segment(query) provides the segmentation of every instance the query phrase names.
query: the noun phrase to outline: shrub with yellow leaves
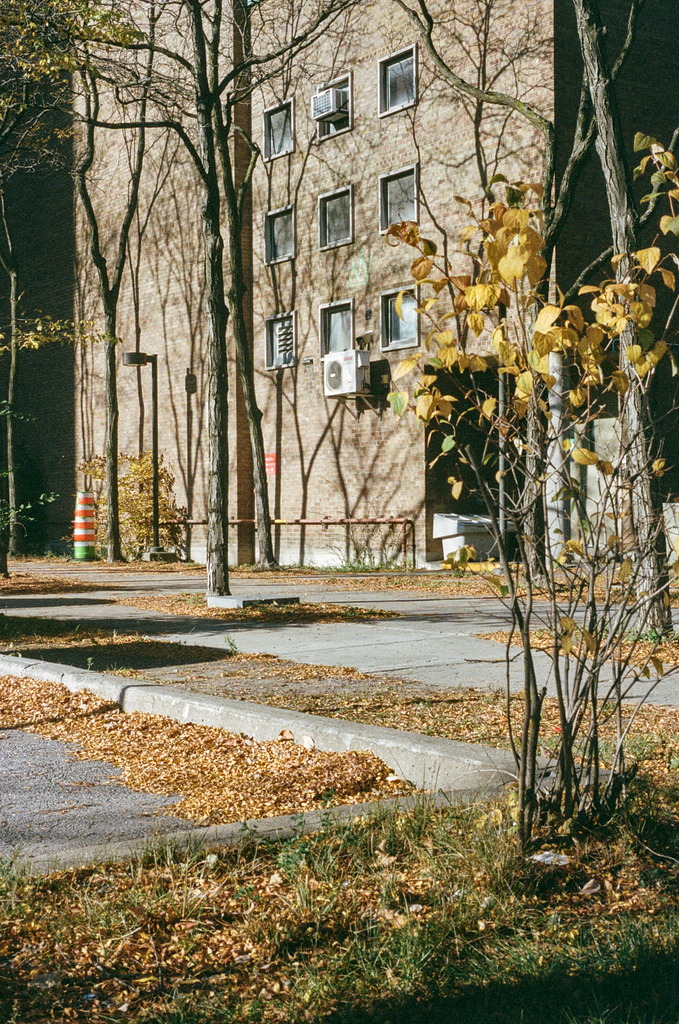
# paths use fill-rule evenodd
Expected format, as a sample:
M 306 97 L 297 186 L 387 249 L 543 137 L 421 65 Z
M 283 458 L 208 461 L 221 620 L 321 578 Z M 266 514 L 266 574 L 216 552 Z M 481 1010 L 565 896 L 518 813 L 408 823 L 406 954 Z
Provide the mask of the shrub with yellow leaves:
M 630 652 L 630 638 L 645 636 L 644 623 L 653 623 L 652 610 L 668 601 L 669 578 L 666 564 L 650 588 L 644 566 L 663 547 L 663 527 L 658 519 L 638 530 L 634 493 L 665 473 L 667 463 L 656 455 L 642 464 L 628 455 L 640 436 L 630 436 L 628 413 L 668 351 L 667 340 L 652 333 L 657 285 L 674 291 L 675 277 L 669 265 L 678 258 L 655 245 L 627 255 L 624 278 L 615 280 L 620 257 L 613 259 L 611 279 L 581 288 L 577 302 L 567 302 L 555 282 L 547 280 L 539 186 L 518 182 L 506 188 L 506 201 L 494 201 L 477 212 L 471 202 L 456 197 L 470 217 L 452 256 L 443 255 L 413 222 L 391 225 L 388 240 L 417 249 L 411 272 L 419 287 L 418 313 L 428 328 L 422 350 L 405 358 L 392 375 L 401 384 L 388 397 L 396 415 L 414 414 L 425 426 L 433 462 L 446 457 L 454 467 L 449 480 L 454 501 L 469 487 L 483 500 L 502 576 L 487 577 L 512 612 L 512 632 L 522 635 L 521 679 L 514 679 L 516 661 L 508 655 L 507 684 L 522 684 L 527 699 L 521 737 L 510 736 L 517 762 L 519 838 L 526 844 L 536 824 L 551 815 L 561 819 L 608 814 L 624 791 L 629 772 L 624 745 L 635 714 L 626 711 L 625 698 L 642 696 L 660 682 L 665 670 L 652 645 L 639 666 Z M 547 765 L 538 765 L 542 703 L 549 686 L 559 699 L 561 726 L 557 752 Z M 545 577 L 535 580 L 527 544 L 533 523 L 541 519 L 544 525 Z M 617 715 L 618 739 L 604 773 L 599 733 L 601 721 Z M 663 170 L 663 183 L 676 184 L 676 166 L 651 139 L 651 161 Z M 547 661 L 530 648 L 533 629 L 548 629 L 554 641 Z M 553 529 L 553 502 L 568 502 L 567 528 Z M 679 233 L 679 219 L 661 222 L 661 231 Z M 679 200 L 679 189 L 667 187 L 670 204 Z M 518 560 L 510 559 L 509 533 L 518 552 Z M 466 547 L 460 566 L 472 557 Z

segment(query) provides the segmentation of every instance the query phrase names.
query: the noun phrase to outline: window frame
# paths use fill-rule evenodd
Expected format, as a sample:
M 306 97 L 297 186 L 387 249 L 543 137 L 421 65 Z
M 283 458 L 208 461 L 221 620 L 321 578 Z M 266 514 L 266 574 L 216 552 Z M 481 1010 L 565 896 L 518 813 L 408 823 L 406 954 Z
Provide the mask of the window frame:
M 353 130 L 354 126 L 353 72 L 349 71 L 324 84 L 316 90 L 316 94 L 331 88 L 337 88 L 341 82 L 347 81 L 348 101 L 348 111 L 349 123 L 346 127 L 334 132 L 326 134 L 321 134 L 321 128 L 324 122 L 317 122 L 317 130 L 316 135 L 319 142 L 324 142 L 342 135 Z
M 384 235 L 392 223 L 384 223 L 384 186 L 390 180 L 403 176 L 407 173 L 412 173 L 414 178 L 414 192 L 415 222 L 419 224 L 420 216 L 420 212 L 419 193 L 420 189 L 419 174 L 419 163 L 415 163 L 381 175 L 379 176 L 378 181 L 379 223 L 379 233 Z
M 349 307 L 351 318 L 350 339 L 351 343 L 349 347 L 339 351 L 352 351 L 355 347 L 355 310 L 353 297 L 347 299 L 335 300 L 331 302 L 321 304 L 319 307 L 319 335 L 321 360 L 327 355 L 331 354 L 331 350 L 325 346 L 326 338 L 325 330 L 326 316 L 328 312 L 341 307 Z
M 263 141 L 262 150 L 265 162 L 270 162 L 281 157 L 289 155 L 295 152 L 296 146 L 295 119 L 295 109 L 294 96 L 276 103 L 264 109 L 262 113 L 263 131 Z M 271 115 L 285 107 L 290 107 L 291 141 L 291 147 L 278 153 L 269 153 L 269 139 L 268 120 Z
M 270 266 L 274 266 L 281 263 L 288 262 L 296 258 L 296 227 L 295 204 L 289 204 L 282 207 L 267 211 L 264 220 L 264 247 L 265 265 Z M 274 218 L 290 211 L 292 230 L 292 250 L 290 254 L 273 258 L 270 257 L 272 246 L 271 224 Z
M 265 318 L 265 366 L 266 370 L 277 370 L 290 369 L 296 367 L 297 363 L 297 315 L 295 310 L 291 310 L 272 315 Z M 272 327 L 278 321 L 289 318 L 292 320 L 293 343 L 293 357 L 291 362 L 286 364 L 272 362 L 270 358 L 270 352 L 273 356 L 273 344 Z
M 418 87 L 419 67 L 417 42 L 398 50 L 378 60 L 378 117 L 383 118 L 410 108 L 417 104 L 419 91 Z M 386 95 L 385 81 L 386 67 L 390 63 L 394 62 L 412 52 L 413 62 L 413 98 L 405 103 L 392 107 L 385 107 Z
M 320 251 L 326 251 L 338 248 L 347 245 L 353 244 L 354 240 L 354 187 L 352 182 L 350 184 L 327 192 L 321 193 L 318 197 L 318 242 Z M 345 193 L 349 193 L 349 221 L 350 229 L 348 238 L 335 242 L 329 242 L 323 243 L 323 218 L 322 211 L 324 202 L 334 197 Z M 327 223 L 326 225 L 326 236 L 327 234 Z
M 417 348 L 420 343 L 420 316 L 417 316 L 415 337 L 413 341 L 393 345 L 385 344 L 385 337 L 388 337 L 389 329 L 389 323 L 384 311 L 390 299 L 394 299 L 402 292 L 411 292 L 415 299 L 416 305 L 419 306 L 419 290 L 417 286 L 405 285 L 404 287 L 388 289 L 380 293 L 380 350 L 385 353 L 399 351 L 410 348 Z

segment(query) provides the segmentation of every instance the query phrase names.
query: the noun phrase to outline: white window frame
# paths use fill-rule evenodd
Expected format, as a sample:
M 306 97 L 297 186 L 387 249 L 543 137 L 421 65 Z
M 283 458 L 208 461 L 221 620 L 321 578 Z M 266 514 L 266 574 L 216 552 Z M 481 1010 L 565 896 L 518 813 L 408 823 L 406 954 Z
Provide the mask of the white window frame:
M 324 251 L 334 249 L 349 244 L 353 244 L 354 238 L 354 188 L 353 183 L 330 191 L 323 193 L 318 196 L 318 236 L 319 250 Z M 323 218 L 322 211 L 324 201 L 348 192 L 349 196 L 349 202 L 350 218 L 349 216 L 350 230 L 349 237 L 340 241 L 323 243 Z
M 420 343 L 420 319 L 418 314 L 415 340 L 392 345 L 387 344 L 389 324 L 385 314 L 385 307 L 389 299 L 396 298 L 400 292 L 409 292 L 413 294 L 417 305 L 419 306 L 419 289 L 411 284 L 398 288 L 389 289 L 380 293 L 380 350 L 385 353 L 418 347 Z
M 394 52 L 378 60 L 378 87 L 377 91 L 378 103 L 378 116 L 382 118 L 410 108 L 416 105 L 418 101 L 418 86 L 419 68 L 417 43 L 413 43 Z M 413 57 L 413 99 L 395 107 L 385 107 L 384 102 L 386 98 L 386 89 L 383 88 L 386 65 L 410 53 Z
M 296 224 L 295 207 L 293 203 L 273 210 L 266 211 L 264 225 L 264 246 L 265 264 L 268 266 L 291 261 L 295 259 L 296 255 Z M 268 258 L 272 247 L 271 242 L 270 228 L 273 218 L 287 212 L 291 213 L 292 231 L 292 253 L 275 258 Z
M 265 161 L 270 162 L 284 156 L 289 155 L 295 151 L 296 145 L 295 120 L 295 111 L 294 96 L 290 98 L 274 104 L 264 109 L 262 114 L 263 126 L 263 140 L 262 151 Z M 275 154 L 269 153 L 269 141 L 268 120 L 269 116 L 286 106 L 290 106 L 291 140 L 291 146 L 290 148 Z
M 352 298 L 337 300 L 319 305 L 319 333 L 321 357 L 330 353 L 330 348 L 326 350 L 325 343 L 326 339 L 324 329 L 326 312 L 341 307 L 349 306 L 351 315 L 351 327 L 350 331 L 351 339 L 351 344 L 348 349 L 342 351 L 348 351 L 355 348 L 355 320 L 354 299 Z
M 380 175 L 378 179 L 379 226 L 380 234 L 384 234 L 391 225 L 388 223 L 384 224 L 385 216 L 385 211 L 383 201 L 383 184 L 388 180 L 402 176 L 407 173 L 412 172 L 414 176 L 414 190 L 415 222 L 419 223 L 420 217 L 419 188 L 419 164 L 417 163 Z
M 349 123 L 346 127 L 334 132 L 326 134 L 321 133 L 322 121 L 317 124 L 317 138 L 319 142 L 324 142 L 330 139 L 336 138 L 352 130 L 354 126 L 353 72 L 349 71 L 324 84 L 321 88 L 317 89 L 317 93 L 332 88 L 337 88 L 342 82 L 347 81 L 348 101 L 348 115 Z
M 294 368 L 297 364 L 297 315 L 295 310 L 282 312 L 265 318 L 265 364 L 267 370 L 278 370 Z M 270 329 L 274 323 L 287 318 L 292 318 L 293 344 L 293 358 L 291 363 L 284 363 L 286 364 L 272 362 L 269 356 L 270 350 Z M 273 355 L 273 344 L 271 350 Z

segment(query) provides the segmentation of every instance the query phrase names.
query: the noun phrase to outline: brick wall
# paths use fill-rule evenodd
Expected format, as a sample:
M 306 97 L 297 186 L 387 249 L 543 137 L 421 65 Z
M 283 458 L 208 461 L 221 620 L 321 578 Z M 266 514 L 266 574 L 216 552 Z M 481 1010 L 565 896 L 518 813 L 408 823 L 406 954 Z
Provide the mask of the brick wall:
M 454 196 L 480 197 L 479 161 L 492 173 L 533 180 L 540 174 L 539 137 L 520 117 L 489 109 L 478 121 L 473 107 L 438 79 L 418 46 L 418 104 L 385 117 L 378 117 L 378 61 L 416 42 L 413 30 L 390 0 L 374 0 L 334 24 L 322 40 L 252 98 L 253 136 L 262 139 L 262 111 L 279 100 L 295 98 L 295 152 L 257 165 L 253 188 L 252 237 L 252 319 L 257 391 L 262 410 L 266 453 L 277 458 L 270 482 L 272 511 L 277 519 L 410 516 L 416 520 L 418 560 L 439 555 L 427 533 L 433 509 L 453 507 L 445 482 L 427 486 L 424 431 L 411 416 L 398 422 L 388 409 L 380 413 L 323 396 L 318 307 L 336 300 L 353 300 L 355 336 L 373 333 L 370 358 L 396 365 L 406 352 L 382 352 L 380 296 L 386 290 L 408 286 L 411 252 L 389 246 L 379 231 L 378 176 L 417 163 L 420 183 L 420 218 L 424 229 L 444 245 L 465 222 Z M 178 500 L 198 519 L 205 517 L 205 339 L 199 190 L 192 167 L 176 139 L 151 133 L 138 220 L 131 235 L 132 271 L 126 272 L 121 293 L 118 330 L 123 346 L 159 353 L 161 448 L 176 478 Z M 462 75 L 488 75 L 495 87 L 514 91 L 552 115 L 552 0 L 494 1 L 487 35 L 480 33 L 479 0 L 451 8 L 441 0 L 438 38 L 443 52 Z M 400 531 L 376 526 L 333 528 L 280 526 L 276 540 L 282 561 L 323 562 L 388 557 L 400 551 Z M 103 345 L 94 344 L 75 352 L 75 450 L 72 463 L 103 449 Z M 128 159 L 124 133 L 100 134 L 93 183 L 106 251 L 111 253 L 126 191 Z M 121 452 L 150 447 L 150 372 L 119 366 Z M 308 108 L 318 86 L 346 73 L 352 77 L 353 130 L 319 142 Z M 318 195 L 351 184 L 354 192 L 353 243 L 320 253 L 318 242 Z M 245 516 L 252 508 L 247 434 L 231 365 L 231 514 Z M 295 206 L 297 245 L 295 260 L 269 268 L 264 260 L 265 211 L 290 204 Z M 290 310 L 296 313 L 297 362 L 293 369 L 266 370 L 265 321 L 272 314 Z M 97 320 L 100 311 L 81 213 L 76 220 L 74 305 L 76 316 Z M 243 529 L 233 536 L 233 560 L 242 560 L 252 538 Z M 197 394 L 188 397 L 183 386 L 187 369 L 198 376 Z M 200 558 L 205 536 L 198 528 L 193 535 L 193 555 Z M 463 56 L 460 35 L 472 58 Z

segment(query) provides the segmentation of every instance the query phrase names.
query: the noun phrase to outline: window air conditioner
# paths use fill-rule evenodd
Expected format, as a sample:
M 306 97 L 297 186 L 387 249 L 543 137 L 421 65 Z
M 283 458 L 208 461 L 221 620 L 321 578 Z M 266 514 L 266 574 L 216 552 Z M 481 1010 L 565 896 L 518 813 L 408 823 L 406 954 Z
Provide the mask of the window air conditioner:
M 312 97 L 312 119 L 316 121 L 332 121 L 347 117 L 347 89 L 329 88 L 318 93 Z
M 349 395 L 364 394 L 369 392 L 369 352 L 352 349 L 339 352 L 326 354 L 323 358 L 324 392 L 326 397 Z

